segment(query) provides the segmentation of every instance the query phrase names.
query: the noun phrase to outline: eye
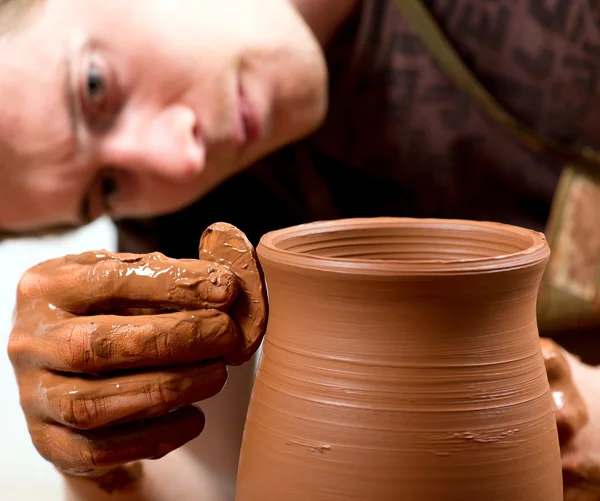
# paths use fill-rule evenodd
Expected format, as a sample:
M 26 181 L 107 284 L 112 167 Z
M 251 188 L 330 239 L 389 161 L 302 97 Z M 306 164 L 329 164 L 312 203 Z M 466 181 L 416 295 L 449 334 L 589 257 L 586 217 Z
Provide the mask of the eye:
M 99 57 L 90 57 L 86 62 L 81 75 L 79 87 L 79 92 L 82 111 L 88 123 L 95 126 L 104 126 L 113 119 L 118 111 L 118 105 L 115 79 L 105 62 Z
M 106 95 L 106 86 L 103 75 L 98 67 L 93 62 L 88 66 L 86 86 L 86 97 L 88 102 L 96 105 L 104 100 Z

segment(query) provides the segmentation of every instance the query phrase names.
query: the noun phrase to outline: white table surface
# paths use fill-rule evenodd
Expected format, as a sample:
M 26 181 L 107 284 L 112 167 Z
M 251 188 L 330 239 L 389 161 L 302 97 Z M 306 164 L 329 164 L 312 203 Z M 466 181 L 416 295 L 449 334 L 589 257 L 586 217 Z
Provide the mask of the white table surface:
M 18 401 L 18 393 L 12 370 L 6 354 L 6 348 L 11 328 L 16 286 L 23 272 L 39 262 L 67 254 L 99 249 L 116 250 L 116 236 L 114 228 L 108 220 L 102 219 L 67 236 L 38 239 L 25 239 L 0 242 L 0 391 L 2 398 L 0 409 L 0 501 L 63 501 L 63 496 L 61 479 L 50 465 L 39 456 L 32 445 Z

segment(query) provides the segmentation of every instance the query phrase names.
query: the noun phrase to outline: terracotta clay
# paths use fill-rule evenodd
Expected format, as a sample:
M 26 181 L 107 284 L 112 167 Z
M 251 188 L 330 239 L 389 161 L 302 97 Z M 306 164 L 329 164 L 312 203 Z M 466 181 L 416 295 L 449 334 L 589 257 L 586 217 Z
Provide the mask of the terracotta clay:
M 542 234 L 519 228 L 493 223 L 382 218 L 315 223 L 265 234 L 258 250 L 269 288 L 270 314 L 262 356 L 245 429 L 237 488 L 236 501 L 562 501 L 560 450 L 551 394 L 542 357 L 535 316 L 537 291 L 550 252 Z
M 201 238 L 199 248 L 199 260 L 206 262 L 212 262 L 225 267 L 235 274 L 241 291 L 229 313 L 240 329 L 241 335 L 236 351 L 227 356 L 227 362 L 231 365 L 240 365 L 250 359 L 261 344 L 265 331 L 268 312 L 268 304 L 263 274 L 253 246 L 242 231 L 227 223 L 214 223 L 204 232 Z

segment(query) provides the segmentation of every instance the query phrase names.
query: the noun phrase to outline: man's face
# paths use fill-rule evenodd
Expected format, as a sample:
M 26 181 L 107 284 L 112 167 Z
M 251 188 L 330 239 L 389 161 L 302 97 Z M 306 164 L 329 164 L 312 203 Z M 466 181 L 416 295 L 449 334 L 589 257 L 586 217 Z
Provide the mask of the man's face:
M 107 203 L 114 218 L 156 215 L 181 208 L 245 166 L 277 148 L 310 132 L 322 119 L 326 106 L 326 71 L 319 46 L 295 10 L 285 0 L 102 0 L 47 0 L 24 27 L 0 39 L 0 228 L 19 231 L 58 224 L 75 224 L 102 214 Z

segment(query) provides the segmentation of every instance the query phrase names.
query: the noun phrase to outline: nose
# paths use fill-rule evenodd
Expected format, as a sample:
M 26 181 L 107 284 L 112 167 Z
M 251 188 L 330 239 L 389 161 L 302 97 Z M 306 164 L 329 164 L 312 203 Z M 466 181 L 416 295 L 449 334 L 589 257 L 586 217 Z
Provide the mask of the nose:
M 184 181 L 198 174 L 204 169 L 206 152 L 199 129 L 195 113 L 185 106 L 177 105 L 165 109 L 151 116 L 141 114 L 124 118 L 114 132 L 106 136 L 101 147 L 102 162 L 108 166 L 143 172 L 152 173 L 173 181 Z

